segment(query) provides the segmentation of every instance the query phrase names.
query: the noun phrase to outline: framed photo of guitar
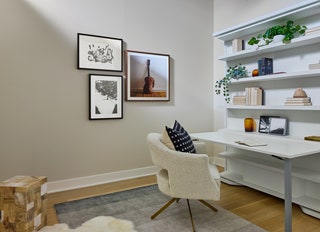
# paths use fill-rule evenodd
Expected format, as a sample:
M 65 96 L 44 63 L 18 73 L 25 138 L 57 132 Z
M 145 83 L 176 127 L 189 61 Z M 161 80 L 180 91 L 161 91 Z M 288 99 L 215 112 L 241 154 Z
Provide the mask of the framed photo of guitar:
M 146 52 L 134 51 L 128 50 L 125 52 L 126 58 L 126 101 L 170 101 L 170 56 L 166 54 L 161 54 Z

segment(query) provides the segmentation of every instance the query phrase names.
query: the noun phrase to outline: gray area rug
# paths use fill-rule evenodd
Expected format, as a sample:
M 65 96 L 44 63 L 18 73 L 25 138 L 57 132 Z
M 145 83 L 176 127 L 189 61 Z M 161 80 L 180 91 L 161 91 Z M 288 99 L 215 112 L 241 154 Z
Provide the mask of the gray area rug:
M 84 222 L 94 217 L 101 216 L 112 216 L 121 219 L 129 220 L 133 222 L 137 231 L 142 232 L 177 232 L 192 231 L 192 227 L 189 214 L 186 200 L 181 200 L 177 203 L 174 203 L 153 220 L 149 217 L 164 205 L 170 198 L 162 194 L 158 189 L 157 185 L 152 185 L 131 190 L 78 200 L 55 205 L 58 217 L 60 223 L 67 223 L 71 229 L 79 226 Z M 218 210 L 218 212 L 214 212 L 195 200 L 191 200 L 190 203 L 197 232 L 260 232 L 264 230 L 230 212 L 218 206 L 214 205 Z

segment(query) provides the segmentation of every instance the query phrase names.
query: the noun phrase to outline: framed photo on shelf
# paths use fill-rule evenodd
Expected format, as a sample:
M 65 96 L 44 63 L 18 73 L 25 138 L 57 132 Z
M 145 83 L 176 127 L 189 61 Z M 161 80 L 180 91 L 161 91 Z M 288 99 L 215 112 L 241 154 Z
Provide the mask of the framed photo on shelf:
M 259 125 L 259 132 L 262 133 L 269 133 L 270 125 L 270 119 L 273 118 L 279 118 L 279 116 L 260 116 Z
M 90 108 L 90 117 L 89 115 L 90 120 L 101 119 L 123 119 L 123 94 L 122 90 L 123 86 L 123 80 L 122 76 L 101 75 L 95 74 L 90 74 L 89 77 L 90 82 L 89 86 L 90 86 L 89 92 L 90 100 L 89 98 Z
M 127 81 L 126 86 L 126 101 L 170 101 L 170 56 L 166 54 L 160 54 L 126 50 L 126 77 Z
M 276 117 L 270 119 L 270 121 L 269 134 L 280 135 L 286 135 L 287 133 L 287 119 L 285 118 L 274 118 Z
M 84 34 L 78 33 L 78 39 L 77 37 L 78 45 L 78 69 L 88 69 L 95 70 L 112 71 L 123 72 L 123 40 L 118 38 L 106 37 L 95 35 Z

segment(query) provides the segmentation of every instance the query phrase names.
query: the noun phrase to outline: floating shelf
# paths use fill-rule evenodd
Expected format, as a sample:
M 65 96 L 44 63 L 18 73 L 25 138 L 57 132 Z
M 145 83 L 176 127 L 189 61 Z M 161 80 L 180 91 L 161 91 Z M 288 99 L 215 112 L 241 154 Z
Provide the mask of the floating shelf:
M 228 55 L 220 57 L 217 59 L 224 61 L 231 61 L 246 58 L 264 54 L 276 51 L 286 50 L 300 47 L 313 44 L 320 43 L 320 33 L 319 33 L 311 35 L 305 36 L 303 36 L 298 38 L 292 39 L 290 43 L 285 44 L 281 42 L 261 47 L 255 50 L 253 49 L 249 49 L 241 51 Z
M 289 19 L 294 20 L 303 18 L 314 15 L 318 15 L 320 12 L 320 2 L 317 0 L 306 0 L 292 7 L 280 10 L 245 23 L 232 27 L 228 28 L 224 30 L 213 33 L 213 36 L 224 41 L 231 40 L 235 38 L 239 38 L 245 35 L 252 34 L 256 33 L 272 26 L 276 23 L 281 23 Z
M 276 105 L 271 106 L 265 105 L 255 106 L 237 105 L 228 105 L 227 104 L 226 109 L 235 109 L 240 110 L 238 109 L 247 110 L 286 110 L 311 111 L 320 111 L 320 106 L 294 106 Z
M 283 80 L 287 80 L 303 78 L 316 77 L 320 77 L 320 69 L 315 69 L 317 70 L 300 71 L 302 72 L 286 73 L 276 74 L 261 76 L 253 77 L 241 78 L 237 80 L 232 80 L 230 84 L 231 85 L 246 83 L 257 82 L 268 81 Z

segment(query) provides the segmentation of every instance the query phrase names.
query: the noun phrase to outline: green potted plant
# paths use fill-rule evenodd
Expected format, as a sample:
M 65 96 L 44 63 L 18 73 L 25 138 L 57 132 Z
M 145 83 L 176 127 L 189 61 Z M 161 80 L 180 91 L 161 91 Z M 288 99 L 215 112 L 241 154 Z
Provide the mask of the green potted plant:
M 284 25 L 276 25 L 272 27 L 267 29 L 264 34 L 260 34 L 256 37 L 252 37 L 248 42 L 249 45 L 253 45 L 258 44 L 258 47 L 270 44 L 273 40 L 275 36 L 279 35 L 283 35 L 282 43 L 287 43 L 291 41 L 295 36 L 296 32 L 297 33 L 301 35 L 304 35 L 307 28 L 305 25 L 294 25 L 294 21 L 290 20 Z M 260 41 L 264 41 L 264 44 L 260 45 L 259 44 Z
M 248 73 L 246 67 L 240 64 L 237 65 L 233 66 L 232 66 L 228 68 L 225 77 L 217 81 L 216 80 L 215 88 L 215 92 L 218 96 L 219 95 L 222 93 L 225 98 L 225 100 L 228 104 L 230 102 L 229 89 L 228 85 L 229 85 L 232 79 L 237 79 L 249 76 L 247 75 Z

